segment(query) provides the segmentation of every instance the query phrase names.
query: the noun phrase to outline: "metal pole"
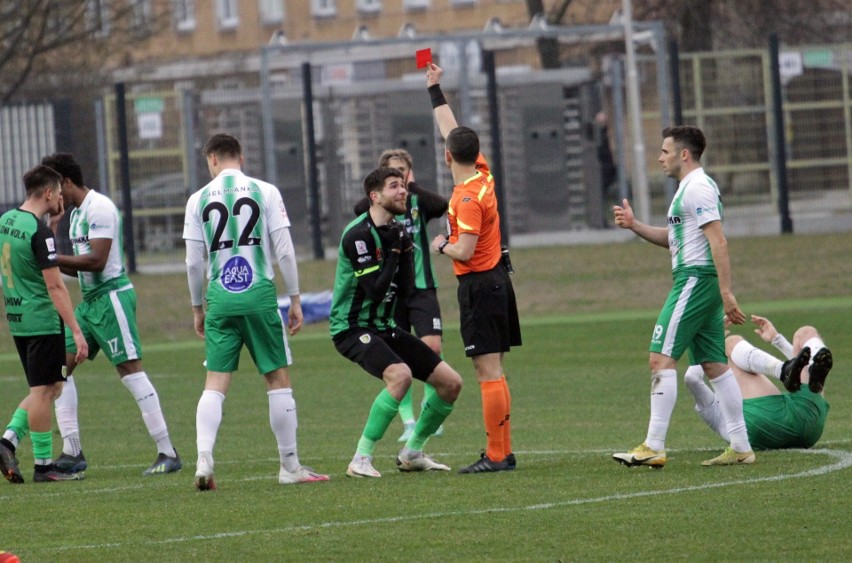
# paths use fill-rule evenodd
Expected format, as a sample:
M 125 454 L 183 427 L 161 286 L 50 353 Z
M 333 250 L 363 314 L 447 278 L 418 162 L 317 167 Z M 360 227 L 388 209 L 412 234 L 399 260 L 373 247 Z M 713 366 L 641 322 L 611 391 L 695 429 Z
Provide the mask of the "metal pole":
M 615 145 L 615 155 L 617 166 L 617 178 L 620 200 L 632 198 L 628 185 L 627 177 L 625 173 L 625 158 L 626 154 L 625 145 L 625 132 L 624 127 L 625 119 L 624 104 L 623 66 L 620 58 L 614 56 L 611 67 L 614 116 L 612 120 Z
M 509 217 L 506 211 L 505 190 L 503 179 L 502 146 L 500 124 L 500 117 L 498 101 L 494 52 L 489 50 L 483 50 L 482 55 L 483 66 L 487 79 L 487 92 L 491 139 L 491 169 L 493 173 L 500 221 L 501 241 L 504 246 L 509 246 Z
M 184 156 L 186 163 L 186 177 L 190 194 L 200 187 L 198 175 L 198 154 L 195 130 L 195 100 L 192 90 L 187 89 L 182 91 L 182 113 L 184 145 Z
M 314 116 L 313 112 L 313 97 L 311 64 L 305 61 L 302 65 L 303 96 L 307 147 L 306 153 L 308 158 L 307 178 L 310 197 L 309 204 L 310 219 L 312 235 L 314 258 L 318 260 L 324 259 L 324 249 L 322 241 L 322 229 L 320 207 L 320 193 L 317 168 L 318 164 Z
M 673 125 L 683 125 L 683 115 L 679 67 L 679 46 L 676 39 L 672 39 L 669 43 L 669 57 L 672 88 Z
M 262 131 L 264 146 L 264 172 L 266 181 L 277 186 L 277 172 L 276 159 L 274 147 L 274 124 L 272 112 L 271 89 L 271 82 L 269 76 L 269 47 L 261 48 L 260 64 Z
M 665 33 L 664 27 L 661 22 L 654 22 L 652 31 L 656 57 L 657 79 L 657 87 L 659 94 L 659 102 L 661 117 L 661 122 L 664 128 L 672 125 L 670 109 L 670 98 L 672 95 L 670 91 L 669 71 L 670 67 L 667 63 Z M 678 182 L 673 178 L 666 177 L 664 182 L 665 200 L 666 206 L 673 200 L 677 187 Z
M 789 208 L 789 192 L 787 176 L 785 129 L 783 115 L 783 101 L 780 76 L 779 55 L 779 41 L 776 33 L 770 33 L 769 38 L 769 59 L 772 87 L 772 108 L 774 119 L 774 132 L 775 164 L 778 183 L 778 200 L 779 214 L 781 218 L 781 233 L 793 233 L 793 224 Z
M 131 275 L 137 272 L 136 262 L 135 241 L 134 235 L 129 163 L 129 148 L 127 128 L 125 96 L 125 86 L 123 82 L 115 84 L 117 128 L 120 168 L 120 174 L 124 212 L 124 223 L 125 250 L 127 257 L 127 270 Z
M 623 10 L 623 23 L 625 31 L 626 58 L 627 70 L 628 111 L 630 115 L 631 133 L 634 160 L 632 172 L 633 181 L 634 213 L 639 220 L 650 224 L 651 216 L 650 195 L 645 167 L 646 162 L 641 115 L 641 103 L 638 84 L 638 75 L 635 50 L 633 39 L 632 5 L 631 0 L 622 0 Z

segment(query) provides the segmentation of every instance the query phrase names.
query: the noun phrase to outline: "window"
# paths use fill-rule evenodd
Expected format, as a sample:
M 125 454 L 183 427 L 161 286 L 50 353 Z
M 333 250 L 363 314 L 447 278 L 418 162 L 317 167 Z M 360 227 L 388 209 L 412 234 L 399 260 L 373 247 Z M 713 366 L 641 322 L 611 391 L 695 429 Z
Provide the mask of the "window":
M 216 15 L 219 29 L 226 30 L 234 29 L 239 25 L 238 4 L 237 0 L 216 0 Z
M 331 17 L 336 15 L 337 11 L 336 4 L 336 0 L 311 0 L 311 12 L 314 17 Z
M 357 11 L 361 14 L 377 14 L 381 11 L 382 7 L 382 0 L 357 0 L 356 5 Z
M 86 5 L 85 17 L 86 29 L 96 37 L 105 37 L 109 35 L 110 31 L 110 17 L 109 8 L 107 0 L 87 0 Z
M 259 0 L 259 10 L 261 23 L 265 25 L 270 25 L 279 24 L 283 22 L 285 15 L 284 0 Z
M 450 0 L 450 4 L 454 7 L 463 7 L 472 6 L 476 4 L 478 0 Z
M 190 31 L 195 29 L 196 25 L 194 0 L 172 0 L 173 8 L 173 17 L 176 29 L 179 31 Z
M 425 10 L 429 8 L 431 0 L 403 0 L 403 6 L 404 10 L 408 11 Z
M 144 33 L 149 31 L 152 21 L 153 13 L 152 0 L 131 0 L 131 26 L 134 31 Z

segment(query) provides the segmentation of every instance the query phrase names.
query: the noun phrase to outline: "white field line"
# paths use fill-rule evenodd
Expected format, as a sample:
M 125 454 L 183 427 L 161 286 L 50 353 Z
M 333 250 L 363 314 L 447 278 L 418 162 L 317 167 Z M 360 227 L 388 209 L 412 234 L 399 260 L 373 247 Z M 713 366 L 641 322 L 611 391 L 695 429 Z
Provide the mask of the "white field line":
M 794 453 L 825 455 L 835 458 L 836 462 L 793 474 L 785 474 L 729 481 L 630 493 L 625 493 L 547 503 L 543 503 L 514 507 L 501 506 L 481 509 L 445 512 L 434 512 L 390 517 L 343 521 L 333 521 L 307 525 L 289 526 L 268 529 L 240 530 L 211 534 L 176 537 L 152 541 L 145 541 L 143 545 L 163 545 L 202 541 L 206 542 L 222 539 L 259 535 L 282 534 L 344 527 L 363 526 L 372 526 L 399 522 L 501 513 L 535 511 L 656 496 L 685 493 L 724 487 L 820 476 L 852 467 L 852 452 L 826 449 L 813 450 L 787 450 Z M 51 551 L 92 550 L 125 547 L 141 543 L 132 541 L 70 546 L 62 546 L 43 548 Z M 243 480 L 255 479 L 251 477 Z

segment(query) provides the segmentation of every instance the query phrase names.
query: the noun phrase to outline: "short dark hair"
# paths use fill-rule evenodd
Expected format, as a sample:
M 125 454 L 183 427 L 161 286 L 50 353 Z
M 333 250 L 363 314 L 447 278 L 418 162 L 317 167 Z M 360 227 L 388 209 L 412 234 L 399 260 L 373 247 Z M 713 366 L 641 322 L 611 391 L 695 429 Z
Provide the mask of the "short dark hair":
M 699 161 L 706 147 L 706 139 L 703 133 L 699 128 L 691 126 L 676 126 L 667 128 L 662 131 L 663 139 L 671 137 L 676 145 L 685 148 L 689 150 L 694 160 Z
M 59 185 L 62 180 L 61 174 L 52 168 L 45 165 L 38 165 L 25 173 L 23 179 L 27 198 L 41 196 L 46 188 L 52 188 Z
M 380 167 L 370 172 L 364 179 L 364 188 L 365 194 L 369 197 L 370 193 L 376 191 L 381 191 L 384 186 L 386 179 L 390 177 L 396 177 L 405 180 L 402 172 L 395 168 L 385 167 Z
M 77 163 L 72 154 L 68 153 L 55 153 L 43 158 L 41 164 L 48 166 L 60 174 L 62 177 L 70 179 L 72 183 L 79 187 L 84 187 L 83 175 L 81 166 Z
M 203 150 L 205 157 L 214 154 L 219 157 L 232 158 L 239 158 L 242 154 L 240 143 L 236 138 L 230 135 L 221 133 L 212 136 L 206 143 Z
M 478 158 L 480 151 L 480 146 L 478 137 L 475 131 L 467 127 L 462 126 L 458 126 L 449 133 L 446 140 L 446 146 L 456 163 L 468 165 L 475 164 Z
M 380 156 L 379 163 L 379 167 L 389 167 L 389 161 L 394 158 L 402 160 L 406 163 L 410 170 L 413 166 L 413 160 L 410 154 L 407 150 L 401 148 L 389 149 L 384 151 Z

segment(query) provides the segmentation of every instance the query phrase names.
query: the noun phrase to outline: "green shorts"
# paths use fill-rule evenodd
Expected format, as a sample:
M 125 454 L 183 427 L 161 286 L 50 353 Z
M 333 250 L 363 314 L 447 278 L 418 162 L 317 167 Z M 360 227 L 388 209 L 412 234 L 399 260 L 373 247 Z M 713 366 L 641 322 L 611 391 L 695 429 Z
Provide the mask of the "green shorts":
M 205 345 L 207 368 L 210 371 L 230 373 L 238 369 L 241 350 L 243 345 L 247 347 L 261 375 L 292 364 L 292 360 L 286 336 L 285 326 L 278 308 L 265 312 L 236 316 L 207 315 L 205 323 Z
M 673 286 L 655 324 L 649 351 L 662 354 L 678 360 L 688 348 L 690 355 L 690 363 L 714 362 L 727 363 L 724 341 L 724 311 L 717 277 L 683 276 L 675 276 Z
M 137 297 L 133 286 L 125 286 L 80 303 L 75 310 L 75 316 L 89 347 L 88 359 L 94 359 L 102 348 L 113 365 L 118 365 L 129 361 L 143 358 L 137 328 L 136 313 Z M 66 326 L 65 333 L 66 353 L 76 354 L 76 346 L 70 331 Z
M 811 448 L 819 439 L 823 431 L 830 406 L 821 395 L 813 393 L 805 385 L 797 393 L 787 393 L 743 400 L 743 411 L 750 442 L 754 450 L 794 448 Z

